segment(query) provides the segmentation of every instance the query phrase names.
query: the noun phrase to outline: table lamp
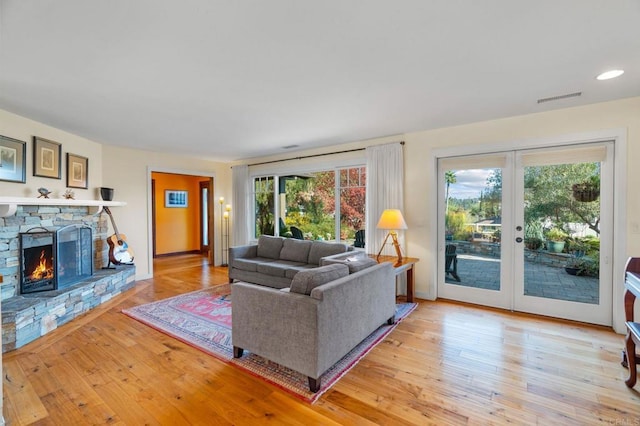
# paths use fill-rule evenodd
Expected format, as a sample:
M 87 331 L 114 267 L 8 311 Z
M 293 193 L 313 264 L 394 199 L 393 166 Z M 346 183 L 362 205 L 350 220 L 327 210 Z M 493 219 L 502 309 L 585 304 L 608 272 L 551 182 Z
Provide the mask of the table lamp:
M 399 209 L 386 209 L 382 213 L 376 228 L 389 230 L 375 260 L 379 261 L 379 258 L 390 235 L 394 246 L 398 257 L 398 262 L 402 262 L 402 256 L 400 246 L 397 239 L 397 230 L 402 230 L 407 229 L 406 223 Z

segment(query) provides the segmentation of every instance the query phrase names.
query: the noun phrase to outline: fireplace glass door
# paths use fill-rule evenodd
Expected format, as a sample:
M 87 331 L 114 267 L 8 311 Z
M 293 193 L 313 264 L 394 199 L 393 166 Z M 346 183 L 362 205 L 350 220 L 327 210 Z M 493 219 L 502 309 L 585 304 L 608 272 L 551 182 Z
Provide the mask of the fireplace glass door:
M 92 243 L 91 228 L 72 225 L 60 229 L 57 233 L 57 289 L 61 289 L 69 286 L 79 281 L 84 278 L 91 276 L 93 272 L 92 261 Z
M 70 225 L 54 231 L 38 228 L 20 234 L 20 244 L 21 248 L 20 257 L 20 294 L 63 289 L 91 276 L 93 272 L 93 240 L 91 228 L 77 225 Z

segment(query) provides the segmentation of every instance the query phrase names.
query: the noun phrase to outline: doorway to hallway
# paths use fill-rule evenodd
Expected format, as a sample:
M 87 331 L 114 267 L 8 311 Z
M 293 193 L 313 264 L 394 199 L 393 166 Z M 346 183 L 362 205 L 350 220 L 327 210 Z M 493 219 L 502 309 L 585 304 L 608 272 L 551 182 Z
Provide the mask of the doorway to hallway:
M 153 258 L 181 254 L 200 253 L 209 258 L 213 258 L 210 241 L 213 241 L 213 213 L 211 208 L 213 177 L 153 171 L 151 175 L 152 236 Z

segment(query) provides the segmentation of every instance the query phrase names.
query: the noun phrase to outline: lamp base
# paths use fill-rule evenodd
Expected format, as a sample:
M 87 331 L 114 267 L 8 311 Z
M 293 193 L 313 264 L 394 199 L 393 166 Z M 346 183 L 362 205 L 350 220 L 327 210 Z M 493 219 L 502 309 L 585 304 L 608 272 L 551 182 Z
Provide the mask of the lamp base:
M 402 255 L 399 243 L 397 239 L 397 233 L 394 231 L 390 231 L 385 238 L 379 252 L 378 253 L 375 260 L 379 262 L 379 258 L 390 235 L 392 239 L 392 243 L 396 251 L 397 257 L 398 257 L 397 261 L 399 264 L 402 260 Z

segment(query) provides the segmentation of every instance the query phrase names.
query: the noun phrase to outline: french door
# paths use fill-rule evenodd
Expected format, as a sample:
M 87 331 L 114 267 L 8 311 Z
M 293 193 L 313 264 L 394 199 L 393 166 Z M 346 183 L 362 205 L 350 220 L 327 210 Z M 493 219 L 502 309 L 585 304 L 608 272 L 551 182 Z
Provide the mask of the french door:
M 612 320 L 613 183 L 613 142 L 602 142 L 554 148 L 519 150 L 482 155 L 442 158 L 438 160 L 439 200 L 438 296 L 477 304 L 605 325 L 610 325 Z

